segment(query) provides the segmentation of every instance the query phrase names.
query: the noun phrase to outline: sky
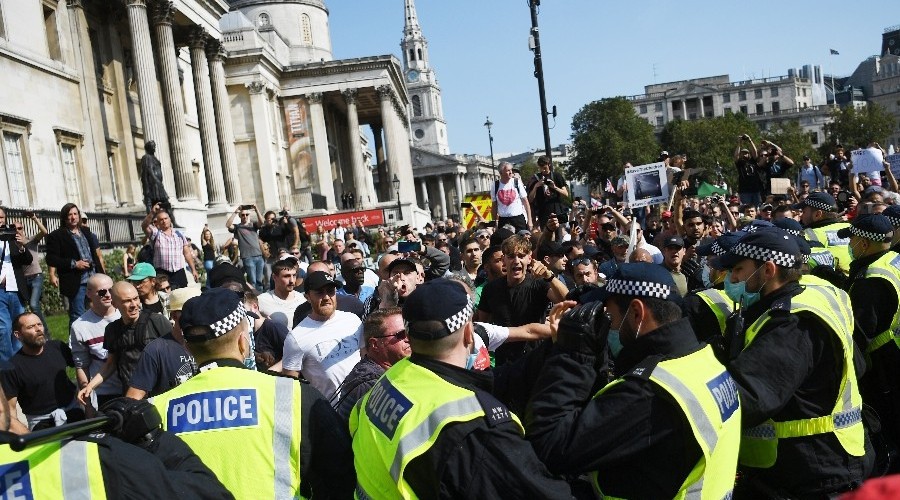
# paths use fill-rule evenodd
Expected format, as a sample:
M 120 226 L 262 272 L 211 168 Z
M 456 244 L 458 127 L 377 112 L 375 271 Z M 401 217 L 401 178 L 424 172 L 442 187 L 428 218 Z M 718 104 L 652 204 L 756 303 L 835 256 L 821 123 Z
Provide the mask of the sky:
M 759 0 L 752 2 L 684 0 L 680 1 L 644 0 L 620 1 L 588 0 L 542 0 L 538 13 L 548 107 L 557 105 L 558 117 L 550 120 L 552 146 L 570 141 L 572 116 L 587 103 L 606 97 L 643 94 L 645 85 L 726 74 L 734 81 L 787 74 L 787 70 L 808 64 L 821 65 L 825 75 L 848 76 L 863 60 L 880 52 L 883 30 L 900 22 L 900 14 L 883 14 L 896 10 L 896 0 L 864 0 L 857 3 L 798 0 L 783 1 Z M 451 153 L 488 155 L 489 147 L 485 118 L 491 117 L 495 156 L 544 148 L 537 81 L 533 74 L 533 55 L 527 45 L 531 17 L 527 0 L 416 0 L 417 13 L 441 89 Z M 400 47 L 404 23 L 404 0 L 329 0 L 328 4 L 334 59 L 393 54 L 401 60 Z M 829 49 L 838 50 L 840 55 L 829 55 Z

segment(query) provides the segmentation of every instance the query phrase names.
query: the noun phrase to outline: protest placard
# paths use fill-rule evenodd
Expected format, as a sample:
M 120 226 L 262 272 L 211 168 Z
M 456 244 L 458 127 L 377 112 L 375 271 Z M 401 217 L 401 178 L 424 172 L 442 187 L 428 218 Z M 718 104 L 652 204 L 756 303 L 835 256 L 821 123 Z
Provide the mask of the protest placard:
M 638 208 L 662 203 L 668 201 L 670 189 L 664 162 L 655 163 L 625 168 L 625 179 L 627 187 L 627 200 L 629 208 Z
M 771 194 L 787 194 L 788 190 L 791 186 L 791 180 L 786 178 L 771 178 Z
M 883 155 L 880 149 L 874 148 L 867 148 L 855 150 L 851 152 L 851 158 L 853 165 L 853 174 L 877 172 L 883 170 Z
M 889 154 L 885 159 L 890 163 L 891 167 L 891 172 L 894 174 L 895 178 L 900 178 L 900 154 Z

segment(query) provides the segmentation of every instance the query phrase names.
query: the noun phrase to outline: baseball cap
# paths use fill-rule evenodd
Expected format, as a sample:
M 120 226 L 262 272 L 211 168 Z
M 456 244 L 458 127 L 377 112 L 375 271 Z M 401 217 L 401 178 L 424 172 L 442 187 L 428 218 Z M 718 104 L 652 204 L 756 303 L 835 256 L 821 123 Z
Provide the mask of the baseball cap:
M 127 280 L 132 281 L 142 281 L 149 277 L 156 277 L 157 275 L 155 268 L 150 264 L 145 262 L 141 262 L 136 264 L 133 269 Z
M 339 284 L 330 274 L 323 271 L 314 271 L 316 272 L 309 273 L 303 283 L 305 293 L 313 290 L 318 291 L 324 288 L 329 287 L 340 288 Z
M 226 334 L 239 325 L 246 316 L 257 317 L 255 313 L 247 311 L 243 304 L 240 294 L 225 288 L 209 288 L 198 296 L 188 299 L 183 305 L 179 321 L 185 341 L 190 342 L 203 342 L 214 339 Z
M 610 244 L 614 246 L 620 246 L 624 245 L 626 246 L 630 244 L 630 237 L 627 235 L 619 235 L 611 239 Z
M 684 240 L 678 235 L 673 235 L 673 236 L 666 238 L 663 243 L 663 248 L 674 247 L 684 248 L 685 244 Z
M 390 273 L 397 267 L 401 265 L 405 265 L 411 267 L 414 271 L 416 268 L 416 262 L 411 259 L 407 258 L 398 258 L 393 261 L 389 264 L 387 268 L 387 272 Z
M 245 284 L 244 272 L 231 264 L 226 262 L 218 264 L 211 269 L 207 276 L 207 283 L 210 288 L 216 288 L 220 287 L 224 284 L 233 281 L 241 284 Z
M 201 295 L 201 291 L 199 287 L 194 286 L 192 287 L 185 287 L 172 290 L 169 295 L 169 311 L 182 311 L 184 304 L 192 298 Z
M 408 336 L 423 340 L 436 340 L 450 335 L 458 330 L 471 320 L 474 312 L 474 303 L 464 288 L 460 283 L 443 278 L 438 278 L 417 286 L 415 290 L 404 300 L 402 316 L 408 325 Z M 440 300 L 434 299 L 440 296 Z

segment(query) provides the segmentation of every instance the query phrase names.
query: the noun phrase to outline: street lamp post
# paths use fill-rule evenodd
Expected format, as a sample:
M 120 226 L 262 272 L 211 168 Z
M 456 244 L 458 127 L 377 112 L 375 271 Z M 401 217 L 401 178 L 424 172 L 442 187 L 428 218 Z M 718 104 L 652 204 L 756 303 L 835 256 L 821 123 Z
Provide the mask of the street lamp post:
M 489 115 L 483 125 L 487 128 L 489 136 L 490 155 L 491 159 L 492 171 L 495 181 L 498 177 L 498 172 L 497 174 L 495 163 L 493 151 L 493 139 L 491 131 L 491 128 L 493 124 L 489 119 Z
M 540 102 L 545 151 L 548 158 L 552 158 L 552 150 L 550 142 L 549 124 L 548 117 L 551 113 L 548 111 L 547 106 L 541 49 L 538 22 L 538 7 L 540 4 L 540 0 L 528 0 L 531 16 L 531 28 L 529 40 L 529 48 L 534 52 L 534 75 L 538 81 L 539 98 Z M 556 110 L 555 105 L 552 114 L 556 117 Z
M 392 183 L 394 187 L 396 193 L 397 201 L 397 222 L 402 218 L 402 209 L 400 199 L 400 195 L 399 191 L 400 185 L 400 181 L 395 173 L 393 177 Z

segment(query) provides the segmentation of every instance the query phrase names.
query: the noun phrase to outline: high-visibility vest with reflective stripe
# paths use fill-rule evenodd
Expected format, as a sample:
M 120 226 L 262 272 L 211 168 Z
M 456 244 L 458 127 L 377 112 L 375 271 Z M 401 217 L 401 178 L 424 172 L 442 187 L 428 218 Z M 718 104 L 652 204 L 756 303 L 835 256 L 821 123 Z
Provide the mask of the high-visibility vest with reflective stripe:
M 237 498 L 295 498 L 300 496 L 301 384 L 294 379 L 267 375 L 253 370 L 231 367 L 218 367 L 201 372 L 184 383 L 152 399 L 152 403 L 158 408 L 163 420 L 163 428 L 182 438 Z
M 852 260 L 849 253 L 849 238 L 841 238 L 836 235 L 839 230 L 852 225 L 846 222 L 837 222 L 823 226 L 814 228 L 807 228 L 805 231 L 807 241 L 817 241 L 835 257 L 835 268 L 845 274 L 848 274 L 850 263 Z M 822 250 L 816 249 L 816 253 Z
M 900 297 L 900 269 L 895 266 L 900 265 L 900 255 L 893 251 L 889 251 L 867 267 L 864 276 L 867 278 L 878 278 L 883 279 L 891 285 L 894 291 L 895 297 Z M 897 332 L 900 327 L 900 307 L 894 313 L 890 324 L 887 330 L 879 333 L 869 344 L 867 348 L 867 353 L 870 353 L 888 344 L 893 342 L 895 346 L 900 347 L 900 338 L 897 337 Z M 851 285 L 851 288 L 856 285 Z
M 862 402 L 856 382 L 856 376 L 853 360 L 853 315 L 848 295 L 842 290 L 830 285 L 816 285 L 806 283 L 801 293 L 791 298 L 790 313 L 795 314 L 802 312 L 810 313 L 818 317 L 823 328 L 813 329 L 814 332 L 832 335 L 839 340 L 842 349 L 841 382 L 837 399 L 831 412 L 826 415 L 789 421 L 777 421 L 770 419 L 756 427 L 744 430 L 741 445 L 740 463 L 749 467 L 768 468 L 776 464 L 778 440 L 830 433 L 835 435 L 845 451 L 850 455 L 859 457 L 864 455 L 864 431 L 861 414 Z M 745 347 L 749 346 L 770 318 L 770 310 L 765 313 L 746 330 Z
M 106 495 L 98 448 L 95 443 L 76 440 L 49 443 L 29 448 L 21 452 L 15 452 L 7 445 L 0 445 L 0 479 L 2 483 L 0 490 L 0 497 L 5 498 L 65 499 L 105 499 Z
M 375 385 L 353 408 L 349 421 L 357 478 L 356 498 L 415 498 L 416 494 L 404 478 L 405 469 L 411 461 L 427 452 L 437 440 L 442 429 L 449 424 L 473 421 L 486 415 L 482 405 L 474 392 L 452 384 L 425 368 L 404 359 L 388 369 Z M 524 436 L 524 430 L 515 415 L 510 412 L 503 417 L 511 417 L 518 425 Z
M 676 499 L 719 499 L 730 497 L 733 488 L 741 437 L 741 414 L 737 386 L 722 364 L 717 360 L 711 347 L 707 345 L 694 353 L 678 358 L 661 361 L 652 370 L 648 379 L 669 393 L 686 417 L 703 455 L 679 488 Z M 600 491 L 598 480 L 601 471 L 592 473 L 594 489 L 605 498 L 617 498 Z M 594 398 L 600 397 L 612 387 L 625 379 L 619 378 L 599 391 Z
M 697 292 L 698 297 L 702 299 L 709 307 L 715 316 L 719 325 L 720 333 L 724 334 L 728 317 L 733 313 L 734 307 L 734 303 L 730 297 L 722 290 L 711 288 Z

